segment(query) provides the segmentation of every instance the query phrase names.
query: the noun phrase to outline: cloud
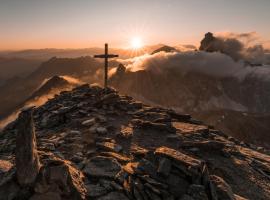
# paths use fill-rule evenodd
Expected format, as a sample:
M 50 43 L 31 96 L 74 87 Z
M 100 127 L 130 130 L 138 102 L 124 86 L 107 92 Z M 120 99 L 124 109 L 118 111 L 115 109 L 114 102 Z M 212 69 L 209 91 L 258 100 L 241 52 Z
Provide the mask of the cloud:
M 255 32 L 236 33 L 234 32 L 217 32 L 215 35 L 220 38 L 233 38 L 238 40 L 245 44 L 245 46 L 246 46 L 250 45 L 250 43 L 257 43 L 260 39 L 260 37 L 257 32 L 253 31 Z
M 243 60 L 252 63 L 257 64 L 261 64 L 266 62 L 267 58 L 266 51 L 263 46 L 259 41 L 260 37 L 256 32 L 242 33 L 234 33 L 230 32 L 216 33 L 215 36 L 210 32 L 206 34 L 204 38 L 201 42 L 200 50 L 211 52 L 220 52 L 228 55 L 235 60 Z
M 223 54 L 219 52 L 215 52 L 211 53 L 202 51 L 192 51 L 188 52 L 178 52 L 168 53 L 162 52 L 152 55 L 146 55 L 130 59 L 120 61 L 126 65 L 127 69 L 130 71 L 146 70 L 151 71 L 155 73 L 162 73 L 168 71 L 176 71 L 181 73 L 186 74 L 190 72 L 196 72 L 216 77 L 234 77 L 242 80 L 248 75 L 253 75 L 268 80 L 270 79 L 270 66 L 266 66 L 268 65 L 258 67 L 246 66 L 243 61 L 234 61 L 230 56 Z

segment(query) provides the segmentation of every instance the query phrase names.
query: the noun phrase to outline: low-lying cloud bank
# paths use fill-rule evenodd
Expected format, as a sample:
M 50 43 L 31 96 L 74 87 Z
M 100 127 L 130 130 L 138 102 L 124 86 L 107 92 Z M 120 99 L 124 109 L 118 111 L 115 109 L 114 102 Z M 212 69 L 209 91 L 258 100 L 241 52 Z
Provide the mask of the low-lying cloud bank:
M 253 75 L 266 80 L 270 80 L 270 65 L 256 66 L 250 66 L 246 65 L 243 61 L 235 61 L 229 56 L 222 53 L 216 52 L 211 53 L 202 51 L 193 51 L 191 52 L 180 52 L 167 53 L 163 52 L 157 53 L 153 55 L 146 55 L 129 59 L 119 61 L 126 65 L 126 66 L 129 71 L 148 70 L 157 73 L 161 73 L 170 70 L 176 70 L 181 73 L 196 72 L 205 74 L 217 77 L 234 77 L 238 78 L 242 80 L 248 75 Z

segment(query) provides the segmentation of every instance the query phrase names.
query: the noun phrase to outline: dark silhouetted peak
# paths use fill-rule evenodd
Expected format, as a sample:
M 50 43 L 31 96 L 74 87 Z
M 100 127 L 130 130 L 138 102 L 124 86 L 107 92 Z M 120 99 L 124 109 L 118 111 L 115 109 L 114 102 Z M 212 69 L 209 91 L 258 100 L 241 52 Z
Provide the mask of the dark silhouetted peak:
M 216 39 L 213 34 L 214 33 L 209 32 L 207 33 L 206 33 L 204 38 L 201 42 L 201 44 L 199 50 L 203 51 L 212 52 L 216 50 L 213 47 L 213 43 Z
M 82 75 L 86 73 L 91 73 L 96 70 L 99 66 L 99 62 L 95 59 L 89 56 L 85 56 L 87 57 L 69 58 L 58 58 L 54 57 L 47 61 L 41 64 L 41 66 L 32 74 L 29 76 L 32 78 L 40 79 L 42 76 L 42 78 L 46 78 L 50 77 L 54 75 L 68 75 L 72 76 L 74 75 L 78 76 Z
M 177 52 L 177 49 L 173 48 L 175 47 L 171 47 L 166 45 L 157 49 L 151 53 L 152 55 L 156 53 L 163 52 Z
M 119 64 L 118 68 L 117 66 L 116 74 L 120 76 L 124 74 L 126 72 L 126 68 L 123 64 Z
M 199 50 L 209 52 L 219 52 L 225 54 L 229 56 L 233 59 L 237 61 L 238 60 L 245 60 L 245 57 L 243 53 L 244 48 L 244 44 L 239 40 L 237 38 L 231 37 L 216 37 L 210 32 L 209 32 L 205 34 L 205 36 L 201 42 L 201 44 Z
M 59 76 L 53 76 L 53 77 L 47 80 L 45 80 L 43 84 L 34 92 L 30 98 L 31 98 L 44 95 L 44 94 L 48 94 L 51 90 L 56 89 L 62 89 L 70 85 L 71 85 L 67 80 Z

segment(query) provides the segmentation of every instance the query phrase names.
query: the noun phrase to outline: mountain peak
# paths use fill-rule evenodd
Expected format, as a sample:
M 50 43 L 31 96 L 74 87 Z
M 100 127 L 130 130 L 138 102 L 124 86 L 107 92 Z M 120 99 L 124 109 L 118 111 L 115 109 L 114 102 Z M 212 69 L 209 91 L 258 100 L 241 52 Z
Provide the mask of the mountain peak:
M 269 191 L 265 190 L 263 186 L 269 183 L 268 174 L 270 170 L 266 167 L 270 162 L 270 157 L 263 151 L 258 153 L 247 144 L 241 143 L 210 127 L 186 114 L 180 114 L 172 110 L 159 107 L 153 107 L 134 100 L 128 96 L 120 94 L 112 88 L 103 89 L 97 86 L 90 86 L 86 84 L 69 91 L 64 91 L 40 107 L 23 111 L 15 123 L 4 130 L 1 135 L 0 178 L 0 197 L 5 197 L 11 194 L 4 191 L 11 191 L 14 197 L 21 195 L 23 190 L 24 198 L 38 199 L 42 198 L 55 199 L 119 199 L 124 200 L 137 199 L 245 199 L 240 196 L 252 199 L 259 198 L 257 189 L 253 190 L 255 182 L 260 191 L 260 197 L 269 197 Z M 42 167 L 37 167 L 26 159 L 38 159 L 37 163 L 41 163 Z M 35 171 L 29 171 L 29 176 L 23 176 L 20 172 L 34 167 Z M 16 158 L 22 150 L 28 153 L 17 162 Z M 25 183 L 29 184 L 28 177 L 38 177 L 32 179 L 28 189 L 24 188 Z M 251 170 L 255 175 L 251 177 L 245 175 Z M 14 160 L 16 159 L 17 173 L 14 173 Z M 22 137 L 23 133 L 32 137 Z M 33 146 L 25 145 L 20 144 L 33 144 Z M 17 183 L 18 175 L 21 180 Z M 230 173 L 230 177 L 225 175 Z
M 178 50 L 173 47 L 165 45 L 153 51 L 151 54 L 152 55 L 156 53 L 163 52 L 178 52 Z

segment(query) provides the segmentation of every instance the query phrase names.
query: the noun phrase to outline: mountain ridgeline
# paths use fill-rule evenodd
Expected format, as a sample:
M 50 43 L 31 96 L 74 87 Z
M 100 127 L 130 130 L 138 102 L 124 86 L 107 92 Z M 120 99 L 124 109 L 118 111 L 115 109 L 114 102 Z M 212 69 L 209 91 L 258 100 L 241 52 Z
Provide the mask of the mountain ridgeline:
M 195 71 L 182 72 L 176 68 L 171 68 L 167 66 L 162 66 L 162 74 L 150 69 L 130 70 L 130 66 L 121 64 L 117 61 L 110 61 L 110 68 L 115 68 L 115 73 L 110 74 L 109 84 L 121 93 L 130 95 L 137 99 L 152 105 L 160 106 L 174 109 L 183 113 L 189 113 L 201 120 L 206 122 L 235 137 L 243 141 L 269 148 L 270 141 L 268 135 L 270 128 L 268 124 L 270 109 L 270 79 L 261 78 L 253 74 L 248 74 L 244 78 L 240 78 L 233 76 L 220 77 Z M 65 89 L 69 89 L 79 84 L 69 81 L 66 77 L 71 77 L 75 78 L 81 82 L 103 84 L 103 63 L 91 57 L 90 56 L 76 58 L 53 58 L 41 64 L 35 71 L 31 73 L 25 78 L 20 78 L 12 80 L 1 86 L 0 103 L 0 118 L 4 119 L 18 109 L 24 106 L 30 101 L 43 96 L 45 100 Z M 178 47 L 159 46 L 156 50 L 152 51 L 150 56 L 155 56 L 162 52 L 170 54 L 178 54 L 182 51 L 176 48 Z M 204 49 L 208 42 L 212 42 L 217 40 L 212 34 L 210 40 L 206 34 L 206 39 L 202 43 L 201 50 L 206 51 L 210 55 L 223 46 L 218 42 L 209 49 Z M 45 86 L 43 85 L 52 78 Z M 221 53 L 227 53 L 226 50 Z

